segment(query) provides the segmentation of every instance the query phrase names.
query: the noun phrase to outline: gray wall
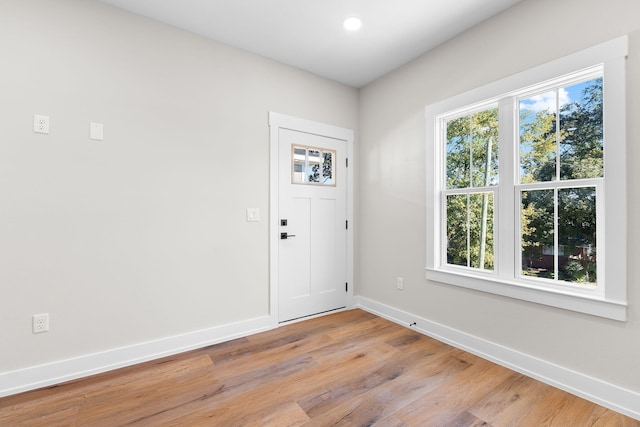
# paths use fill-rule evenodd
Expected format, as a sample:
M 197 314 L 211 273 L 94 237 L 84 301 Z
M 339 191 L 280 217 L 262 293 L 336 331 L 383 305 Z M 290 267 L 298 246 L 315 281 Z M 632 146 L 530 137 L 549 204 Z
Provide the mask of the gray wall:
M 139 17 L 92 0 L 3 0 L 0 4 L 0 316 L 0 372 L 17 369 L 268 315 L 268 216 L 269 138 L 268 115 L 269 110 L 353 129 L 357 129 L 357 90 Z M 47 334 L 31 335 L 31 314 L 50 312 L 52 330 Z M 50 115 L 51 129 L 49 136 L 32 133 L 32 114 Z M 89 122 L 104 122 L 104 142 L 89 141 Z M 262 222 L 250 223 L 245 221 L 247 207 L 260 207 Z
M 640 370 L 636 367 L 640 356 L 640 277 L 634 260 L 640 258 L 640 248 L 635 244 L 640 238 L 640 226 L 634 219 L 640 217 L 640 172 L 633 162 L 639 158 L 640 112 L 640 4 L 637 0 L 526 0 L 506 12 L 485 22 L 363 89 L 360 96 L 359 175 L 359 227 L 357 284 L 360 295 L 544 360 L 634 391 L 640 391 Z M 627 75 L 628 196 L 629 320 L 623 323 L 426 281 L 425 276 L 425 206 L 426 144 L 424 106 L 624 34 L 630 35 Z M 396 276 L 404 277 L 405 291 L 395 290 Z

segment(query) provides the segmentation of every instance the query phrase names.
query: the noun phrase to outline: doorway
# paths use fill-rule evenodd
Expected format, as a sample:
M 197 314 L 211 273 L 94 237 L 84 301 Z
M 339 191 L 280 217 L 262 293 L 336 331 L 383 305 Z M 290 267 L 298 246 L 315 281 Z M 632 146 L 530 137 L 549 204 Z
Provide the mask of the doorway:
M 353 131 L 270 112 L 271 142 L 270 270 L 271 302 L 271 314 L 278 323 L 289 322 L 352 306 L 352 227 L 349 223 L 352 210 L 351 184 L 353 180 L 348 163 L 353 141 Z

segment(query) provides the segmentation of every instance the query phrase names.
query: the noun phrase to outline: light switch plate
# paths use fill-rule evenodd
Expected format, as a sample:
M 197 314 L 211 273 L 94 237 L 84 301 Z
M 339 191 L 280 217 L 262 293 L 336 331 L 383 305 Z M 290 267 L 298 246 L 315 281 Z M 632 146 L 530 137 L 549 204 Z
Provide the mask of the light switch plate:
M 102 141 L 104 138 L 103 129 L 103 125 L 104 124 L 100 123 L 91 122 L 90 125 L 90 138 L 91 140 Z
M 247 208 L 247 222 L 256 222 L 260 221 L 260 217 L 259 208 Z

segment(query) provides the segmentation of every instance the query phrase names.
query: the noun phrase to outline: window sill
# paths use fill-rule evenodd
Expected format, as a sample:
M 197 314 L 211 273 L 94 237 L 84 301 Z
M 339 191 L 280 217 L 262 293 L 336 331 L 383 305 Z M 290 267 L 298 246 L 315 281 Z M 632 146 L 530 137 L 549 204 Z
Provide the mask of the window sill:
M 457 272 L 428 268 L 425 275 L 428 280 L 494 294 L 582 313 L 619 321 L 626 321 L 627 315 L 627 307 L 625 303 L 608 300 L 604 297 L 599 297 L 580 295 L 562 290 L 541 289 L 516 282 L 510 282 L 493 276 L 481 277 Z

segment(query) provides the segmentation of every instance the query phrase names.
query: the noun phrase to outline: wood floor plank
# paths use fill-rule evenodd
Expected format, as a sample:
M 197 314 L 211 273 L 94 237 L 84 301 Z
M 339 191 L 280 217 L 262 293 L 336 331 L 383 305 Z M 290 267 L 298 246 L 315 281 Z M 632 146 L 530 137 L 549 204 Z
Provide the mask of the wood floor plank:
M 380 346 L 385 348 L 389 352 L 399 352 L 399 350 L 385 342 L 385 339 L 389 339 L 399 335 L 402 331 L 398 329 L 390 323 L 387 328 L 379 330 L 378 340 L 375 335 L 363 335 L 361 339 L 341 340 L 332 340 L 324 345 L 308 353 L 321 363 L 333 363 L 337 360 L 351 356 L 344 356 L 347 354 L 358 353 L 358 349 L 367 349 L 373 346 Z
M 538 405 L 533 406 L 526 416 L 527 425 L 569 425 L 592 426 L 597 418 L 594 414 L 598 407 L 593 403 L 569 394 L 557 389 L 552 388 L 540 400 Z
M 123 425 L 145 417 L 150 413 L 157 414 L 162 414 L 169 408 L 179 407 L 193 401 L 197 401 L 216 394 L 224 387 L 218 380 L 212 364 L 206 367 L 186 371 L 174 375 L 160 376 L 148 381 L 138 381 L 121 384 L 97 395 L 86 396 L 85 400 L 78 413 L 78 424 L 97 426 Z
M 276 329 L 193 351 L 63 384 L 0 399 L 0 427 L 47 426 L 278 426 L 374 426 L 385 427 L 430 426 L 559 426 L 640 427 L 640 422 L 579 398 L 473 355 L 361 310 L 349 310 L 280 327 Z
M 405 408 L 400 410 L 398 416 L 409 425 L 444 425 L 457 417 L 471 406 L 491 392 L 513 372 L 490 362 L 465 353 L 462 357 L 473 365 L 464 371 L 464 375 L 458 375 L 439 386 Z
M 458 415 L 454 418 L 443 424 L 443 427 L 491 427 L 490 424 L 467 411 L 463 411 Z
M 418 361 L 412 356 L 415 366 L 411 365 L 411 360 L 394 360 L 387 363 L 389 367 L 397 365 L 396 369 L 399 374 L 388 377 L 387 382 L 376 385 L 368 389 L 362 388 L 348 395 L 344 395 L 331 406 L 308 408 L 307 412 L 312 418 L 310 425 L 317 426 L 345 424 L 346 425 L 372 425 L 384 421 L 388 418 L 398 420 L 395 415 L 400 410 L 443 383 L 449 380 L 458 373 L 467 369 L 470 365 L 456 356 L 456 351 L 452 351 L 448 353 L 434 355 L 428 360 Z M 301 408 L 306 409 L 306 403 L 301 403 Z
M 397 352 L 393 347 L 380 343 L 373 342 L 366 346 L 360 346 L 345 352 L 334 355 L 334 359 L 289 376 L 283 376 L 267 383 L 258 384 L 255 388 L 239 395 L 230 395 L 221 394 L 201 402 L 196 402 L 168 412 L 159 417 L 151 417 L 142 425 L 156 425 L 167 420 L 178 425 L 190 425 L 199 417 L 194 415 L 201 412 L 209 412 L 210 418 L 220 425 L 243 425 L 238 423 L 244 417 L 267 410 L 277 402 L 292 401 L 298 398 L 304 398 L 321 393 L 333 384 L 350 377 L 362 375 L 362 372 L 369 372 L 374 366 Z
M 215 368 L 218 373 L 220 379 L 224 381 L 234 381 L 234 377 L 246 375 L 251 376 L 257 376 L 256 374 L 266 370 L 277 371 L 279 366 L 288 362 L 296 362 L 301 357 L 308 359 L 312 359 L 309 353 L 327 344 L 327 337 L 323 335 L 309 337 L 302 342 L 286 344 L 268 349 L 254 356 L 244 354 L 224 363 L 215 363 Z M 310 360 L 307 362 L 317 364 L 316 360 Z M 256 358 L 260 358 L 260 364 L 256 364 Z
M 19 425 L 23 427 L 63 427 L 75 425 L 78 411 L 78 407 L 73 407 L 58 411 L 50 414 L 42 415 L 38 417 L 32 417 L 20 422 Z M 12 424 L 4 424 L 0 423 L 3 426 L 9 426 Z
M 639 425 L 635 420 L 603 407 L 597 406 L 592 415 L 588 425 L 595 427 L 609 426 L 626 427 L 631 427 Z
M 269 427 L 290 427 L 299 426 L 307 424 L 310 419 L 308 415 L 303 411 L 297 403 L 293 402 L 287 402 L 276 407 L 270 407 L 260 412 L 251 415 L 251 416 L 242 418 L 238 424 L 241 425 L 251 425 Z
M 302 408 L 312 417 L 319 416 L 325 423 L 330 423 L 331 417 L 338 418 L 345 416 L 341 411 L 352 413 L 351 408 L 341 408 L 340 404 L 337 411 L 330 411 L 332 405 L 336 406 L 336 402 L 344 401 L 349 404 L 349 399 L 363 395 L 371 390 L 383 390 L 386 395 L 392 393 L 396 401 L 404 401 L 415 392 L 424 388 L 427 384 L 432 385 L 436 384 L 435 374 L 450 370 L 455 365 L 466 367 L 466 363 L 450 355 L 454 348 L 423 336 L 419 340 L 409 339 L 401 336 L 385 342 L 399 349 L 398 354 L 385 362 L 381 362 L 378 368 L 367 375 L 354 377 L 351 381 L 344 380 L 334 385 L 325 392 L 305 401 L 298 400 Z M 399 390 L 404 384 L 408 377 L 410 384 L 406 385 L 407 389 Z M 374 402 L 373 396 L 365 395 L 370 402 Z
M 8 405 L 0 408 L 0 426 L 10 426 L 17 425 L 24 426 L 31 425 L 35 426 L 40 425 L 46 426 L 50 425 L 73 425 L 77 416 L 78 410 L 82 403 L 82 398 L 73 396 L 70 396 L 68 400 L 58 399 L 51 403 L 44 399 L 37 399 L 33 401 L 18 405 Z
M 529 378 L 513 371 L 502 383 L 497 385 L 493 390 L 475 403 L 470 406 L 468 411 L 492 424 L 499 425 L 523 425 L 526 421 L 527 411 L 548 393 L 553 387 L 537 381 L 533 381 Z
M 408 426 L 404 422 L 394 415 L 391 415 L 379 421 L 374 424 L 376 427 L 406 427 Z

